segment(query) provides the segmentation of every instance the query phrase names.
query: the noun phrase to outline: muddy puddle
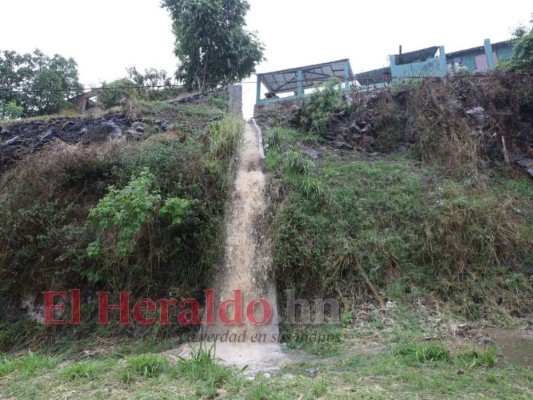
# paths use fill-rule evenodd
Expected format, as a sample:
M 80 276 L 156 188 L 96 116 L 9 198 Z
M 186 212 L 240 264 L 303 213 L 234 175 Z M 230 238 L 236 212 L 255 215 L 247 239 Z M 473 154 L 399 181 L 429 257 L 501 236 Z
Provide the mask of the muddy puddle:
M 478 345 L 487 346 L 494 346 L 498 351 L 498 353 L 505 363 L 510 363 L 524 366 L 533 367 L 533 330 L 507 330 L 496 328 L 485 328 L 478 331 L 475 335 L 474 339 Z

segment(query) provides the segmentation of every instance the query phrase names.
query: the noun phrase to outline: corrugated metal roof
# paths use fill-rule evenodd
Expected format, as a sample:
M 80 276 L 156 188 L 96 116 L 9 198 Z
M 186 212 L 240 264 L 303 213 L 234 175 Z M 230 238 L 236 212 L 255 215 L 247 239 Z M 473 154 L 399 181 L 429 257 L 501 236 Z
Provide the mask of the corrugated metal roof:
M 411 63 L 425 61 L 429 58 L 434 58 L 439 47 L 437 46 L 433 46 L 428 48 L 427 48 L 405 53 L 395 55 L 395 64 L 398 65 L 410 64 Z
M 466 53 L 480 53 L 480 54 L 485 52 L 485 48 L 482 44 L 482 46 L 478 46 L 466 49 L 456 51 L 452 52 L 446 54 L 447 58 L 455 57 L 456 56 L 463 55 Z M 498 48 L 502 47 L 511 46 L 512 48 L 512 41 L 508 40 L 509 41 L 503 41 L 491 44 L 492 48 Z
M 392 80 L 391 71 L 391 67 L 385 67 L 381 68 L 356 74 L 354 75 L 354 79 L 358 81 L 362 85 L 369 85 L 383 83 L 387 83 Z
M 352 69 L 348 59 L 344 59 L 320 64 L 311 65 L 271 72 L 267 73 L 258 74 L 258 79 L 265 85 L 269 92 L 276 93 L 293 92 L 298 90 L 298 71 L 302 71 L 303 78 L 302 89 L 311 88 L 316 84 L 336 76 L 344 82 L 345 76 L 345 65 L 348 64 L 348 69 L 349 79 L 352 79 L 353 75 Z

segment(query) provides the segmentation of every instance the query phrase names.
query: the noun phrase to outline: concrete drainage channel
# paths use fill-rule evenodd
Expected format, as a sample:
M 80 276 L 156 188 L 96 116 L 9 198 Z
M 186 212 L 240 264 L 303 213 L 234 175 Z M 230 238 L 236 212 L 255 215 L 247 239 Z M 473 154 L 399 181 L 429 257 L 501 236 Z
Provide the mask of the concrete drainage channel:
M 276 292 L 271 272 L 272 264 L 269 246 L 264 234 L 266 230 L 265 215 L 268 207 L 265 193 L 266 181 L 261 131 L 254 120 L 246 124 L 244 134 L 237 154 L 238 164 L 234 187 L 226 213 L 225 222 L 225 265 L 218 273 L 214 289 L 215 297 L 213 301 L 214 310 L 224 311 L 224 318 L 211 318 L 207 315 L 199 333 L 193 337 L 192 343 L 186 343 L 177 349 L 166 353 L 172 359 L 189 356 L 200 349 L 213 352 L 216 359 L 226 364 L 246 369 L 246 374 L 254 374 L 258 372 L 272 372 L 287 360 L 279 341 L 278 312 Z M 228 111 L 242 118 L 242 87 L 231 85 L 228 89 L 229 94 Z

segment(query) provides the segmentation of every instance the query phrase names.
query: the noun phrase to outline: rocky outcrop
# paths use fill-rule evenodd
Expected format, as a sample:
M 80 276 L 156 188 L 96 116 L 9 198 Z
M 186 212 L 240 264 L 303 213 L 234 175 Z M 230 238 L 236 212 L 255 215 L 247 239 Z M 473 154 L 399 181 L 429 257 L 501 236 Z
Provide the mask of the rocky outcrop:
M 420 135 L 427 129 L 444 132 L 455 123 L 462 130 L 469 130 L 479 143 L 486 159 L 499 162 L 504 161 L 504 154 L 517 166 L 533 177 L 533 119 L 531 109 L 524 106 L 516 108 L 517 101 L 506 100 L 496 104 L 488 95 L 460 97 L 454 91 L 454 87 L 438 84 L 430 84 L 410 87 L 393 91 L 388 89 L 369 92 L 352 91 L 351 95 L 343 94 L 344 100 L 349 106 L 349 111 L 339 109 L 338 113 L 333 113 L 329 123 L 329 129 L 321 135 L 332 148 L 348 151 L 352 150 L 372 154 L 376 152 L 385 153 L 403 151 L 412 145 L 420 142 Z M 259 125 L 266 129 L 282 126 L 306 130 L 310 128 L 303 123 L 306 119 L 302 100 L 294 100 L 255 106 L 255 117 Z M 504 92 L 509 98 L 516 92 Z M 508 144 L 504 152 L 502 142 Z
M 54 140 L 58 140 L 70 144 L 81 143 L 85 145 L 99 142 L 124 138 L 128 140 L 143 140 L 152 133 L 163 132 L 169 130 L 171 125 L 168 121 L 160 119 L 146 118 L 130 123 L 124 114 L 109 114 L 100 118 L 68 117 L 5 123 L 0 126 L 0 171 L 16 160 L 43 147 Z

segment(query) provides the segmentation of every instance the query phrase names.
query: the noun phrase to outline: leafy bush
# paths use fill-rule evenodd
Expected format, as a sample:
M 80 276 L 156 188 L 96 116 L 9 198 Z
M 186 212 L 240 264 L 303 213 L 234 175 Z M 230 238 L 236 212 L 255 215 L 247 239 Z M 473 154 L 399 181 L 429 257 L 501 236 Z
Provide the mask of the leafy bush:
M 179 226 L 183 221 L 183 215 L 186 210 L 191 206 L 191 202 L 187 200 L 179 198 L 171 198 L 166 200 L 163 206 L 160 210 L 160 214 L 171 218 L 173 226 Z
M 109 231 L 113 229 L 116 233 L 116 243 L 111 246 L 116 249 L 118 256 L 123 257 L 131 254 L 135 246 L 135 238 L 138 234 L 143 224 L 145 224 L 152 215 L 156 207 L 161 200 L 160 194 L 156 191 L 152 191 L 154 177 L 146 167 L 137 178 L 132 178 L 131 182 L 124 188 L 119 190 L 112 186 L 109 187 L 109 193 L 89 212 L 89 219 L 93 222 L 103 231 Z M 95 256 L 99 254 L 99 245 L 92 243 L 89 248 L 89 252 L 91 256 Z
M 306 101 L 304 105 L 304 114 L 302 118 L 302 124 L 306 130 L 310 130 L 322 135 L 328 132 L 335 117 L 341 115 L 347 111 L 349 107 L 342 97 L 343 92 L 340 86 L 341 82 L 337 78 L 333 78 L 326 81 L 323 87 L 318 87 L 315 91 Z

